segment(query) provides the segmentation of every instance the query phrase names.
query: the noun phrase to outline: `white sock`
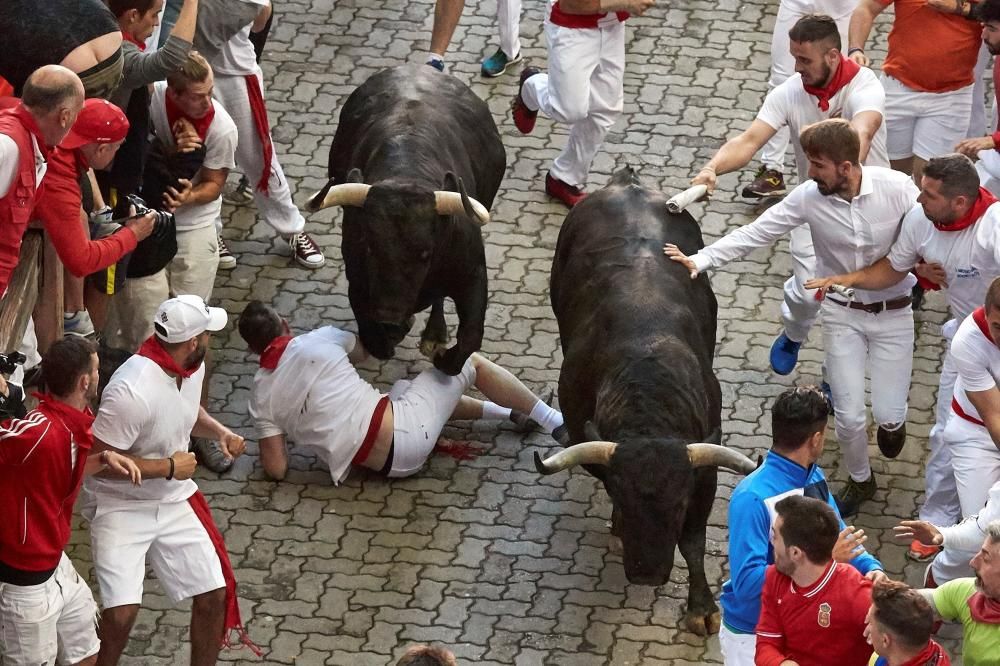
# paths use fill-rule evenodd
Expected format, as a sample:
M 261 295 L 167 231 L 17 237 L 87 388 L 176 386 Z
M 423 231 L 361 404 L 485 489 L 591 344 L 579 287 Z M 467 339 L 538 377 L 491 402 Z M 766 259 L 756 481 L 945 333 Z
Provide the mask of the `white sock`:
M 483 414 L 482 418 L 485 420 L 509 420 L 511 413 L 511 409 L 502 406 L 490 401 L 483 401 Z
M 562 414 L 539 399 L 535 404 L 530 412 L 529 417 L 539 425 L 545 433 L 550 434 L 557 428 L 563 424 L 563 418 Z

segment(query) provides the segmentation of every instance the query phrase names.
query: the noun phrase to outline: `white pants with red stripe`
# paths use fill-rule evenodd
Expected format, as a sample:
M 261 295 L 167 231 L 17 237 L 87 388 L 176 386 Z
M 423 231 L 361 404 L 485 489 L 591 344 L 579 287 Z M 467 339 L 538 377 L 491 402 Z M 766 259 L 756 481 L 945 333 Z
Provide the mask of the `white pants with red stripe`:
M 953 413 L 944 430 L 943 437 L 945 445 L 949 447 L 954 475 L 963 518 L 976 514 L 983 509 L 989 496 L 989 489 L 1000 480 L 1000 452 L 985 427 L 971 422 Z
M 519 37 L 519 25 L 521 10 L 521 0 L 497 0 L 497 23 L 501 50 L 512 60 L 521 50 L 521 43 Z
M 278 159 L 276 145 L 272 154 L 268 185 L 269 191 L 266 195 L 256 188 L 263 172 L 263 146 L 257 130 L 250 104 L 247 83 L 243 76 L 216 74 L 213 94 L 231 116 L 238 129 L 238 143 L 235 156 L 237 165 L 245 174 L 251 186 L 258 211 L 265 222 L 284 237 L 301 232 L 304 228 L 304 218 L 292 200 L 290 189 Z M 260 68 L 256 67 L 255 74 L 264 92 L 264 84 Z
M 856 0 L 781 0 L 776 16 L 771 45 L 771 54 L 772 62 L 768 87 L 769 91 L 782 83 L 794 74 L 794 59 L 791 54 L 788 35 L 789 31 L 799 19 L 808 14 L 822 14 L 832 17 L 836 21 L 841 37 L 843 47 L 842 52 L 846 53 L 848 44 L 847 33 L 851 15 L 857 4 Z M 789 142 L 789 129 L 785 127 L 780 129 L 762 149 L 761 160 L 766 167 L 782 171 Z
M 583 186 L 586 182 L 590 167 L 607 133 L 622 113 L 625 52 L 625 27 L 612 12 L 602 19 L 598 28 L 568 28 L 555 25 L 546 18 L 544 27 L 548 48 L 548 72 L 529 78 L 522 89 L 522 96 L 528 108 L 539 111 L 555 121 L 570 125 L 569 139 L 550 169 L 551 176 L 574 186 Z
M 950 418 L 954 417 L 951 407 L 954 385 L 958 374 L 949 348 L 945 355 L 939 380 L 936 408 L 936 421 L 929 434 L 930 452 L 926 463 L 925 484 L 925 500 L 919 511 L 919 518 L 940 526 L 950 526 L 961 520 L 962 514 L 951 459 L 951 448 L 945 444 L 943 435 Z M 945 326 L 943 333 L 949 342 L 954 333 L 956 320 L 950 320 Z

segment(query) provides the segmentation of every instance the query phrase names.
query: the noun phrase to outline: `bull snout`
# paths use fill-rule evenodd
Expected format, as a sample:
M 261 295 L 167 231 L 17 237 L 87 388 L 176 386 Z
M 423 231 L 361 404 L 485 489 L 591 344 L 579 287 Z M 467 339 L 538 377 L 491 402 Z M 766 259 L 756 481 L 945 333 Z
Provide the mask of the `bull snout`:
M 670 574 L 672 570 L 672 562 L 665 567 L 647 568 L 641 565 L 632 564 L 632 566 L 626 558 L 625 563 L 625 574 L 630 583 L 639 585 L 658 586 L 666 584 L 669 580 Z
M 630 583 L 642 585 L 659 586 L 668 582 L 674 563 L 673 559 L 675 547 L 673 542 L 666 543 L 667 540 L 657 542 L 661 547 L 651 547 L 650 539 L 630 539 L 628 535 L 624 535 L 622 542 L 623 552 L 623 562 L 626 576 Z

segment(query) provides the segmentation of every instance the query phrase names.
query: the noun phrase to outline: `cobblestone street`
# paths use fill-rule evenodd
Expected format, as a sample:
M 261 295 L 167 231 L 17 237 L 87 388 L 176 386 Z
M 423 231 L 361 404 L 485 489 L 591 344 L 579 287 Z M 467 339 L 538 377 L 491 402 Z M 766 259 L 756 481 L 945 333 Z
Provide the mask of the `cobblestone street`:
M 264 480 L 253 441 L 231 472 L 220 477 L 201 469 L 196 476 L 227 539 L 251 636 L 265 651 L 261 660 L 244 650 L 224 652 L 222 659 L 241 664 L 390 665 L 410 643 L 438 641 L 453 649 L 461 664 L 573 665 L 721 664 L 718 637 L 699 638 L 679 628 L 687 592 L 686 570 L 679 555 L 669 584 L 656 589 L 626 583 L 620 555 L 609 551 L 610 504 L 603 487 L 581 469 L 542 478 L 535 471 L 531 454 L 555 450 L 551 438 L 484 422 L 446 430 L 445 436 L 486 447 L 483 456 L 462 462 L 438 453 L 421 475 L 391 482 L 356 470 L 340 488 L 313 457 L 292 454 L 290 475 L 281 484 Z M 766 89 L 770 40 L 777 1 L 694 1 L 660 5 L 628 24 L 625 112 L 595 162 L 587 189 L 601 188 L 616 168 L 631 163 L 649 187 L 678 191 L 722 142 L 754 117 Z M 565 208 L 545 196 L 541 180 L 567 134 L 542 118 L 531 136 L 520 136 L 508 115 L 520 65 L 498 79 L 481 79 L 479 61 L 497 48 L 494 2 L 469 3 L 447 59 L 450 71 L 488 101 L 503 137 L 510 166 L 484 232 L 491 289 L 483 351 L 538 392 L 556 388 L 562 357 L 548 295 L 549 268 Z M 424 56 L 430 35 L 433 1 L 375 3 L 369 0 L 277 0 L 275 25 L 262 62 L 276 147 L 299 204 L 325 183 L 327 157 L 340 108 L 348 94 L 375 71 Z M 768 349 L 779 328 L 781 285 L 792 269 L 785 242 L 773 251 L 759 251 L 711 277 L 720 304 L 716 369 L 723 388 L 723 442 L 755 458 L 769 447 L 771 401 L 792 383 L 819 383 L 822 336 L 814 330 L 796 373 L 779 378 L 768 367 Z M 224 236 L 240 265 L 218 275 L 213 300 L 235 318 L 252 297 L 273 304 L 299 333 L 327 323 L 354 329 L 340 250 L 339 212 L 334 208 L 310 217 L 306 227 L 326 252 L 327 266 L 312 273 L 294 264 L 284 243 L 249 208 L 226 205 Z M 923 469 L 942 349 L 943 298 L 933 293 L 919 314 L 906 449 L 891 462 L 870 447 L 880 490 L 856 520 L 891 576 L 919 585 L 924 567 L 905 559 L 905 545 L 892 542 L 891 526 L 916 514 L 923 490 Z M 188 663 L 189 604 L 172 607 L 156 580 L 147 580 L 145 597 L 124 664 L 150 666 Z M 232 326 L 214 338 L 213 414 L 250 440 L 254 433 L 246 410 L 256 361 Z M 738 196 L 750 173 L 723 176 L 713 201 L 691 208 L 709 241 L 760 212 Z M 716 595 L 726 577 L 726 500 L 739 477 L 720 470 L 720 486 L 709 526 L 706 569 Z M 417 350 L 418 322 L 393 361 L 363 366 L 381 389 L 428 366 Z M 522 17 L 522 48 L 530 63 L 545 67 L 541 0 L 527 0 Z M 93 580 L 88 533 L 80 522 L 69 552 L 81 574 Z M 845 478 L 831 425 L 824 465 L 836 491 Z M 879 20 L 879 54 L 884 49 L 885 17 Z

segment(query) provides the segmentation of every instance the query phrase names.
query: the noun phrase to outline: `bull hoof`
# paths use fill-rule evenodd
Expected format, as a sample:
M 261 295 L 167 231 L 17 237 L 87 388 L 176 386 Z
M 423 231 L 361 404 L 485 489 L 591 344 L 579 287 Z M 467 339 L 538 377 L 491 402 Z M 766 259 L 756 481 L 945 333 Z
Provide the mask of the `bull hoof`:
M 707 616 L 691 613 L 684 614 L 684 626 L 689 632 L 703 637 L 718 633 L 721 625 L 721 618 L 719 612 L 714 612 Z
M 624 551 L 623 544 L 622 540 L 618 537 L 610 534 L 608 549 L 610 553 L 621 556 Z
M 427 358 L 432 359 L 444 352 L 447 348 L 447 342 L 426 339 L 422 339 L 419 345 L 419 349 L 422 355 Z

